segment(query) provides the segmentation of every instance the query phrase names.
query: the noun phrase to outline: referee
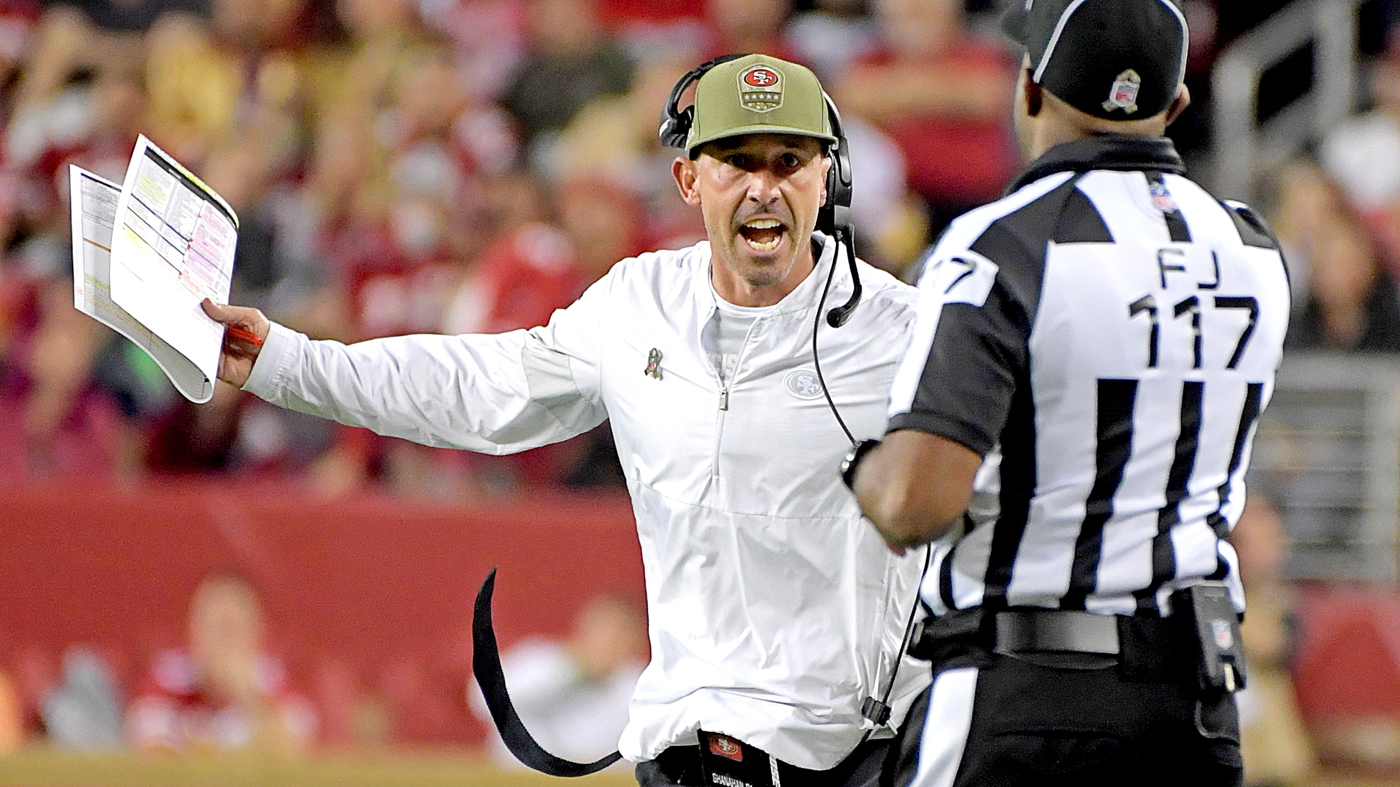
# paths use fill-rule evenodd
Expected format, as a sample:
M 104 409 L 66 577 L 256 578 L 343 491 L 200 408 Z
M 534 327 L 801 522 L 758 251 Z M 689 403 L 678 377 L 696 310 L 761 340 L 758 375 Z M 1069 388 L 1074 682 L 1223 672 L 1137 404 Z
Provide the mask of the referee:
M 934 616 L 916 641 L 915 654 L 932 659 L 936 682 L 913 711 L 891 778 L 895 785 L 1238 785 L 1242 779 L 1237 712 L 1231 694 L 1247 681 L 1236 625 L 1244 605 L 1235 552 L 1225 539 L 1244 505 L 1244 478 L 1255 423 L 1271 394 L 1289 314 L 1289 287 L 1277 243 L 1261 220 L 1245 205 L 1219 202 L 1183 175 L 1183 164 L 1163 131 L 1190 101 L 1182 80 L 1188 44 L 1186 20 L 1174 0 L 1038 0 L 1014 5 L 1004 27 L 1026 49 L 1015 100 L 1018 135 L 1031 163 L 1002 199 L 955 221 L 926 261 L 914 337 L 892 387 L 889 429 L 883 444 L 865 443 L 847 459 L 846 474 L 870 520 L 895 551 L 938 539 L 920 594 Z

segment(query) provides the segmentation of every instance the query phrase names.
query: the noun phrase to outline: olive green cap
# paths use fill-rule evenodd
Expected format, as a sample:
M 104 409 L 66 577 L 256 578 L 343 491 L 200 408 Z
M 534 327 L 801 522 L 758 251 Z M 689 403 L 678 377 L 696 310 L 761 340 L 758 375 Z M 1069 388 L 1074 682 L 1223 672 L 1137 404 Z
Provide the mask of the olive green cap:
M 685 146 L 688 156 L 695 157 L 698 147 L 715 140 L 749 134 L 790 134 L 817 138 L 831 144 L 838 141 L 832 130 L 824 93 L 816 75 L 806 67 L 767 55 L 753 54 L 717 65 L 702 76 L 697 83 L 694 105 L 694 118 Z

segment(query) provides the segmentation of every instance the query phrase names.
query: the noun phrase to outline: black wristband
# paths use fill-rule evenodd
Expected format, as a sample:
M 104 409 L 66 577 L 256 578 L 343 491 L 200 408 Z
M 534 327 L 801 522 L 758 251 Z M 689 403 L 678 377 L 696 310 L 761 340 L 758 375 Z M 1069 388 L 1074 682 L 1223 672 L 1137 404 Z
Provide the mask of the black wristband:
M 844 484 L 853 490 L 854 478 L 858 465 L 870 451 L 882 443 L 877 439 L 865 439 L 856 444 L 846 456 L 841 465 L 841 477 Z

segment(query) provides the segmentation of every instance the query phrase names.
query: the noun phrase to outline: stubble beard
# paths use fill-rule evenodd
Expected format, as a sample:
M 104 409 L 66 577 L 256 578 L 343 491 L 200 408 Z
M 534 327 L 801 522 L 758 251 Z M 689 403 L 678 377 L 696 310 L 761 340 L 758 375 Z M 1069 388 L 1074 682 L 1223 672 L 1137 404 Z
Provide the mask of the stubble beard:
M 742 273 L 743 277 L 750 286 L 758 288 L 763 287 L 771 287 L 779 284 L 789 276 L 795 264 L 795 258 L 766 265 L 749 262 Z
M 742 238 L 736 236 L 732 248 L 730 268 L 752 288 L 768 288 L 780 284 L 791 274 L 797 260 L 797 253 L 791 253 L 783 258 L 769 262 L 755 260 L 744 253 L 742 246 L 744 242 Z

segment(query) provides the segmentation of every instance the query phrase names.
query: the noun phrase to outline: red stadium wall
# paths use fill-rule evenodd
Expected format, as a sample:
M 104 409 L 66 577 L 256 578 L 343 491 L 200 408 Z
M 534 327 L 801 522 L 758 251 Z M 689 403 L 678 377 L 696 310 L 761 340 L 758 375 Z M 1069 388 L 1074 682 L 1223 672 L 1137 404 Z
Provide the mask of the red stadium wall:
M 526 502 L 463 509 L 366 496 L 325 501 L 293 487 L 213 483 L 133 488 L 12 487 L 0 490 L 0 666 L 15 679 L 31 713 L 57 676 L 62 653 L 69 645 L 90 644 L 105 656 L 128 691 L 141 680 L 152 652 L 182 643 L 186 602 L 201 577 L 212 569 L 234 569 L 250 577 L 265 598 L 273 651 L 287 662 L 296 685 L 322 709 L 323 738 L 332 745 L 356 741 L 366 698 L 377 704 L 395 742 L 414 744 L 476 744 L 485 731 L 466 711 L 463 691 L 471 667 L 470 618 L 475 591 L 492 566 L 500 566 L 494 611 L 503 647 L 535 633 L 564 635 L 581 604 L 598 592 L 618 592 L 642 600 L 642 572 L 631 510 L 625 497 L 542 497 Z M 1352 720 L 1400 722 L 1400 593 L 1312 587 L 1299 594 L 1300 640 L 1295 664 L 1303 716 L 1316 728 Z
M 551 497 L 505 506 L 447 507 L 370 497 L 324 500 L 287 487 L 210 484 L 149 488 L 11 487 L 0 492 L 0 665 L 14 677 L 30 708 L 55 677 L 63 650 L 73 644 L 91 644 L 109 660 L 128 690 L 143 676 L 151 652 L 182 643 L 186 604 L 199 579 L 211 569 L 232 568 L 250 577 L 265 598 L 273 651 L 286 661 L 298 687 L 323 709 L 323 737 L 333 744 L 351 742 L 364 697 L 376 698 L 398 743 L 472 743 L 484 732 L 466 711 L 463 690 L 470 668 L 470 619 L 475 591 L 493 564 L 500 567 L 495 602 L 496 627 L 503 647 L 532 633 L 565 634 L 577 609 L 596 592 L 618 592 L 642 600 L 642 571 L 631 511 L 624 497 Z
M 1302 595 L 1298 609 L 1301 627 L 1295 670 L 1299 701 L 1308 719 L 1318 725 L 1348 720 L 1386 719 L 1400 724 L 1400 593 L 1351 587 L 1317 588 Z

